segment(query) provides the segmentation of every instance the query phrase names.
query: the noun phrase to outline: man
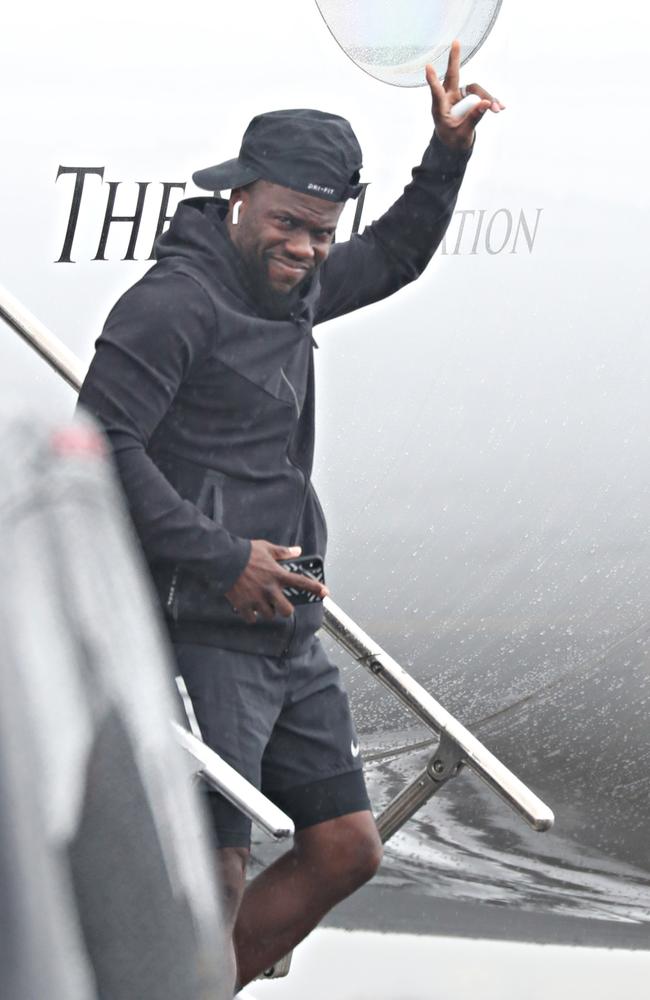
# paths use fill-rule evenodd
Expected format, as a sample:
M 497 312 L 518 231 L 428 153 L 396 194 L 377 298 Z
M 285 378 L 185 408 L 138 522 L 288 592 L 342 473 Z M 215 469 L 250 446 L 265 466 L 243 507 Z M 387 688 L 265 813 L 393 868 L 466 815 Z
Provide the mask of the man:
M 118 301 L 107 321 L 80 398 L 108 432 L 134 521 L 165 611 L 174 648 L 206 742 L 293 817 L 297 831 L 293 848 L 243 890 L 251 824 L 219 795 L 205 793 L 214 822 L 222 878 L 234 931 L 240 985 L 246 984 L 300 941 L 332 906 L 372 876 L 381 860 L 381 846 L 365 790 L 357 739 L 338 677 L 315 636 L 323 617 L 319 602 L 293 608 L 283 591 L 293 584 L 320 598 L 328 593 L 322 583 L 290 573 L 279 562 L 303 553 L 325 555 L 326 525 L 311 483 L 314 405 L 312 326 L 392 294 L 422 272 L 445 233 L 474 140 L 474 127 L 486 110 L 503 107 L 476 84 L 471 89 L 482 101 L 459 120 L 450 111 L 459 100 L 460 46 L 454 42 L 443 86 L 427 66 L 436 134 L 404 194 L 380 220 L 346 243 L 332 244 L 345 199 L 360 194 L 361 151 L 347 120 L 309 110 L 275 112 L 252 119 L 238 158 L 194 174 L 197 185 L 210 191 L 231 189 L 229 202 L 206 197 L 181 203 L 167 233 L 157 243 L 157 265 Z

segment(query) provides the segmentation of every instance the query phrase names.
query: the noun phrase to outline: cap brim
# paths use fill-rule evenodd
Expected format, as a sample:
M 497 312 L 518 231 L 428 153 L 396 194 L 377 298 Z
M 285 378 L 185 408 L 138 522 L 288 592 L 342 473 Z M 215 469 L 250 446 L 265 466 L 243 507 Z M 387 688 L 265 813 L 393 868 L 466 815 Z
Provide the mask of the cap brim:
M 254 169 L 243 164 L 237 157 L 223 163 L 197 171 L 192 175 L 193 181 L 198 187 L 210 191 L 221 191 L 226 189 L 230 190 L 247 185 L 259 179 L 259 174 Z

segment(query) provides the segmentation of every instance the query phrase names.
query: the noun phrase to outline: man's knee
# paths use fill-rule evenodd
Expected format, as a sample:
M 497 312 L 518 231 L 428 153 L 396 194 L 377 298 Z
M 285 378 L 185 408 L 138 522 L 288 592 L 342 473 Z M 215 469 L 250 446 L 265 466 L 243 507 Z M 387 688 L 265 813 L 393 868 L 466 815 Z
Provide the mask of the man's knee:
M 356 889 L 372 879 L 379 869 L 383 856 L 383 846 L 376 828 L 353 832 L 343 857 L 343 863 L 347 865 L 349 876 Z
M 347 895 L 371 879 L 377 872 L 383 856 L 383 847 L 371 812 L 359 812 L 324 822 L 300 832 L 296 838 L 296 848 L 302 855 L 307 854 L 320 875 L 341 893 Z

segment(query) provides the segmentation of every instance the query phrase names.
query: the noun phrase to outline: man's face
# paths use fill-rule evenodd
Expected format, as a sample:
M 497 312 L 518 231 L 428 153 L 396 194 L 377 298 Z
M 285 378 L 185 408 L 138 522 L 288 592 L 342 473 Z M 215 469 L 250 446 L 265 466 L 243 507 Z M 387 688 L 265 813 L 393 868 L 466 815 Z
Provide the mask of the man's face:
M 238 225 L 229 224 L 230 235 L 245 262 L 260 299 L 272 308 L 280 308 L 292 298 L 292 294 L 325 260 L 332 244 L 337 223 L 344 203 L 334 203 L 262 180 L 235 193 L 230 201 L 241 200 Z

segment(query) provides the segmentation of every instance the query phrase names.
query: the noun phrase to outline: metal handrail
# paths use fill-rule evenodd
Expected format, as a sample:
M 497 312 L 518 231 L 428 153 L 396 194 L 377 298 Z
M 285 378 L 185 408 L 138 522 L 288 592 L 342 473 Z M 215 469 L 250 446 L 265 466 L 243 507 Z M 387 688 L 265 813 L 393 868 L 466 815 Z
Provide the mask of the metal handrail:
M 86 373 L 83 365 L 76 355 L 71 351 L 13 296 L 4 287 L 0 286 L 0 314 L 17 333 L 75 390 L 79 391 Z
M 323 601 L 325 614 L 324 627 L 355 659 L 383 683 L 431 729 L 453 747 L 457 754 L 459 764 L 466 764 L 482 778 L 495 792 L 537 831 L 549 830 L 554 821 L 553 812 L 482 744 L 328 597 Z M 82 364 L 68 348 L 4 289 L 0 287 L 0 313 L 18 334 L 59 374 L 74 388 L 79 390 L 85 374 Z M 193 741 L 197 738 L 183 730 Z
M 276 839 L 284 839 L 293 835 L 295 831 L 293 821 L 281 810 L 201 740 L 178 723 L 172 720 L 172 726 L 179 744 L 191 755 L 198 766 L 198 774 L 205 779 L 208 784 L 227 798 L 232 804 L 243 812 L 270 836 Z
M 376 677 L 438 736 L 443 736 L 459 750 L 459 759 L 476 773 L 537 831 L 549 830 L 554 821 L 553 812 L 539 798 L 415 680 L 328 597 L 323 600 L 325 614 L 324 627 L 356 660 Z

